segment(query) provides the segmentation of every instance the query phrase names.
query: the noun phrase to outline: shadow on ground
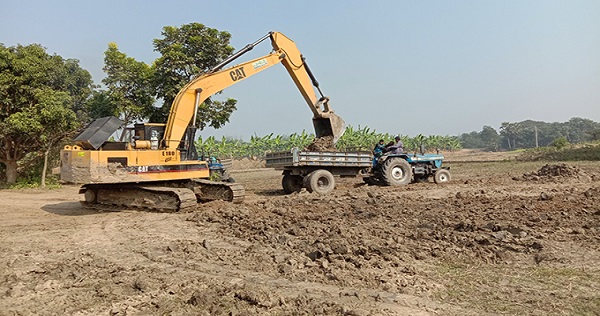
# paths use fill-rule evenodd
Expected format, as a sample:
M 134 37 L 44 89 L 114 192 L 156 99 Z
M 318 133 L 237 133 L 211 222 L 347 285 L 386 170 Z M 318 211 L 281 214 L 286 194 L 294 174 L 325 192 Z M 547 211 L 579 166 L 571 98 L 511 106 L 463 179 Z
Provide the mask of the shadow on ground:
M 85 208 L 80 202 L 63 202 L 59 203 L 53 204 L 48 204 L 44 205 L 41 209 L 47 212 L 52 213 L 57 215 L 70 216 L 78 216 L 85 215 L 98 214 L 99 212 L 97 210 Z

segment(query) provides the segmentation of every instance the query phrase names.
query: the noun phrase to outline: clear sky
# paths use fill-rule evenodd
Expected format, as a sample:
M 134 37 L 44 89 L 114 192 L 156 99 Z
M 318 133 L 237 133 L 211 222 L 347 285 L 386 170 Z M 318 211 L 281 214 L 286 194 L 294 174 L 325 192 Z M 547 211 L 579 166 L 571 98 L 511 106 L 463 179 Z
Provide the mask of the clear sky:
M 56 0 L 0 1 L 0 43 L 7 45 L 39 43 L 51 53 L 80 60 L 80 65 L 91 73 L 96 84 L 103 80 L 103 54 L 109 42 L 116 42 L 123 53 L 150 64 L 158 55 L 153 51 L 152 40 L 159 37 L 163 26 L 175 26 L 195 22 L 232 33 L 232 46 L 239 49 L 273 30 L 280 31 L 292 39 L 306 57 L 325 94 L 331 97 L 331 107 L 351 125 L 371 128 L 379 131 L 413 136 L 419 134 L 455 135 L 481 129 L 484 124 L 497 128 L 505 121 L 537 120 L 562 122 L 576 116 L 600 121 L 600 0 L 533 1 L 519 0 L 495 1 L 478 0 L 466 1 L 363 1 L 270 1 L 218 1 Z M 251 135 L 288 134 L 305 130 L 313 132 L 310 111 L 282 66 L 276 66 L 224 91 L 222 96 L 238 99 L 238 108 L 225 128 L 218 131 L 206 130 L 201 135 L 229 136 L 247 138 Z M 264 43 L 252 51 L 247 59 L 269 53 L 271 45 Z

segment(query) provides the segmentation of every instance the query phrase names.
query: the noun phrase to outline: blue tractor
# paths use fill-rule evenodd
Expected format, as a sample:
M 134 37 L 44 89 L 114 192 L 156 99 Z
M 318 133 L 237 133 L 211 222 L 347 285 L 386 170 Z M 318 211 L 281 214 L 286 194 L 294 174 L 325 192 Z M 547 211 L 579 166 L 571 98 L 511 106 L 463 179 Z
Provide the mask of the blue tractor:
M 206 158 L 205 160 L 203 156 L 200 159 L 207 161 L 208 163 L 210 174 L 210 179 L 213 181 L 219 181 L 228 182 L 232 183 L 235 182 L 234 178 L 230 176 L 227 169 L 218 158 L 210 156 L 211 157 Z
M 373 161 L 373 166 L 369 175 L 363 178 L 367 184 L 378 185 L 386 185 L 390 186 L 405 185 L 414 182 L 428 182 L 430 177 L 433 177 L 434 182 L 438 184 L 448 182 L 450 179 L 449 167 L 442 167 L 443 155 L 437 154 L 424 154 L 422 150 L 420 154 L 411 154 L 407 153 L 395 154 L 385 154 L 379 157 L 375 157 Z

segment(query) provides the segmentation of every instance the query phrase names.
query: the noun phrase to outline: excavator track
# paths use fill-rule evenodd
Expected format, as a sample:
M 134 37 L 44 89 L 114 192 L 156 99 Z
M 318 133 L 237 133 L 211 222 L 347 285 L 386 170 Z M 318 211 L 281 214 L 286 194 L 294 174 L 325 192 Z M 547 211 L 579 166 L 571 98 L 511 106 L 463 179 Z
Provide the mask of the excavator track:
M 237 204 L 242 203 L 245 196 L 245 189 L 240 183 L 218 182 L 201 179 L 193 179 L 194 183 L 194 191 L 200 201 L 225 200 Z
M 85 200 L 81 203 L 87 207 L 104 210 L 114 210 L 122 208 L 147 210 L 161 212 L 170 212 L 191 211 L 196 207 L 198 202 L 206 202 L 216 200 L 222 200 L 240 204 L 244 198 L 245 190 L 241 184 L 209 181 L 201 179 L 192 179 L 186 181 L 147 183 L 90 184 L 83 185 L 79 192 L 85 194 Z

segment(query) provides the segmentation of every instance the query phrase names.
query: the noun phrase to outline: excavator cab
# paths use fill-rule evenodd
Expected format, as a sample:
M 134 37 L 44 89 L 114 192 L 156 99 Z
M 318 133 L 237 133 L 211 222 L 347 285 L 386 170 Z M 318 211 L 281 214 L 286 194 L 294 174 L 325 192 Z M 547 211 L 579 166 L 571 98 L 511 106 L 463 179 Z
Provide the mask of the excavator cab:
M 151 149 L 155 150 L 159 148 L 159 141 L 162 137 L 164 133 L 165 125 L 167 124 L 153 123 L 140 123 L 134 124 L 134 128 L 133 147 L 136 149 Z

